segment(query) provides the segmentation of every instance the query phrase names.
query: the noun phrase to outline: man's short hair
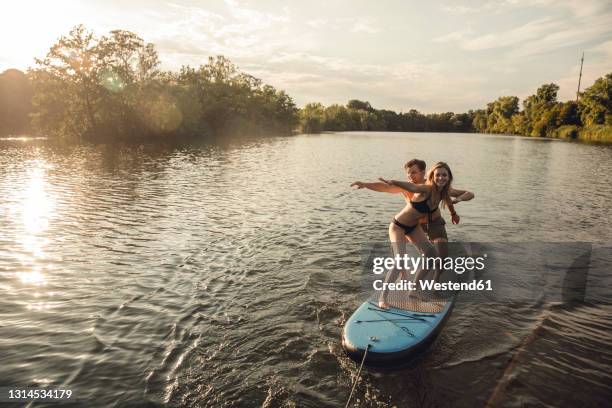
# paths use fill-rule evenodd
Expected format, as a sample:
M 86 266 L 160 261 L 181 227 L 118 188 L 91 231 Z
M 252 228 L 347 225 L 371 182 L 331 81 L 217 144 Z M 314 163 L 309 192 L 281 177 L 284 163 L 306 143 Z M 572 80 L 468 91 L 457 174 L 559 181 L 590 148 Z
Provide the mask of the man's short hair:
M 422 160 L 418 159 L 413 159 L 405 163 L 404 168 L 406 170 L 415 165 L 419 166 L 418 167 L 421 171 L 425 171 L 426 167 L 426 162 Z

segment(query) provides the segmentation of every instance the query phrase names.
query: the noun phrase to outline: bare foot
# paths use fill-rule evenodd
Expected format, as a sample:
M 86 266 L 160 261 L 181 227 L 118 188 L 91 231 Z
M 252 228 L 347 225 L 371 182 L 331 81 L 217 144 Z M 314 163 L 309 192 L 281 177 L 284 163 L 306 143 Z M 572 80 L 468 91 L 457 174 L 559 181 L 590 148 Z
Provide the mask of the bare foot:
M 389 305 L 386 300 L 387 299 L 380 299 L 378 303 L 378 307 L 382 309 L 389 309 Z

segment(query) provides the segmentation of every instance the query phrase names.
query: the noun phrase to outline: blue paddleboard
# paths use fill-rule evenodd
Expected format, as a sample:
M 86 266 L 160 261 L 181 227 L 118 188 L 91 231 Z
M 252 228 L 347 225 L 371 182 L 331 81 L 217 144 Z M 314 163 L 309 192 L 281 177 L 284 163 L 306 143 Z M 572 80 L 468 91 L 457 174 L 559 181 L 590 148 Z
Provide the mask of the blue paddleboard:
M 346 323 L 343 331 L 342 342 L 343 348 L 352 359 L 360 363 L 367 347 L 369 346 L 364 364 L 374 366 L 390 366 L 405 363 L 428 348 L 435 339 L 452 311 L 456 296 L 445 299 L 440 299 L 434 302 L 417 301 L 413 302 L 416 307 L 412 307 L 408 310 L 392 307 L 388 309 L 381 309 L 375 302 L 369 301 L 363 303 L 352 315 Z

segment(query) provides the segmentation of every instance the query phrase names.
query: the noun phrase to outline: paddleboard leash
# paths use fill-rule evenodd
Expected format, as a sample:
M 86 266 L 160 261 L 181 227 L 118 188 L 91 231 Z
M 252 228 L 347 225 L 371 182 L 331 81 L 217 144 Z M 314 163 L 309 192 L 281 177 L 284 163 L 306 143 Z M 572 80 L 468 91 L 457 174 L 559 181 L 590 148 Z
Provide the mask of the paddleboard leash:
M 368 351 L 372 344 L 368 344 L 366 347 L 361 363 L 352 387 L 351 392 L 347 401 L 345 408 L 348 408 L 357 384 L 360 378 L 360 374 L 366 358 Z

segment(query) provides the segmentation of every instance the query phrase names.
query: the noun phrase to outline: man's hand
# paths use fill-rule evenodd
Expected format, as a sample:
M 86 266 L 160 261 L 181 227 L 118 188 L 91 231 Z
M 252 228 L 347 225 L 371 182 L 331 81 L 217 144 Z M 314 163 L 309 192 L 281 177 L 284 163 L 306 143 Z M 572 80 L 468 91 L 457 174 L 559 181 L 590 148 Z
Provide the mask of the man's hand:
M 352 183 L 351 186 L 352 187 L 356 186 L 359 189 L 361 189 L 365 187 L 365 183 L 358 181 L 356 181 Z

